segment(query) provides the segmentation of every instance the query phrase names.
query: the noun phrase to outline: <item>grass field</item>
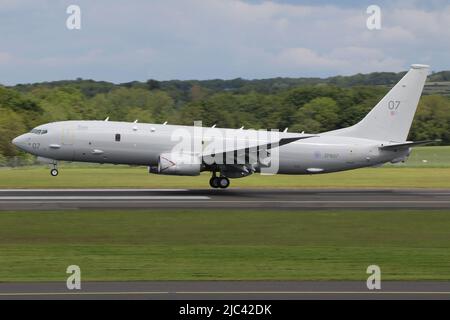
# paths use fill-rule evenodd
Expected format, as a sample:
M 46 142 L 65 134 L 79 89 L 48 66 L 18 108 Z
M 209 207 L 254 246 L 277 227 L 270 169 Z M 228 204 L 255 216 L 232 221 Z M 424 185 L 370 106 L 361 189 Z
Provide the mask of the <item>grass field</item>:
M 367 188 L 373 187 L 380 188 L 450 188 L 450 147 L 423 147 L 414 149 L 409 160 L 406 164 L 390 165 L 380 168 L 369 168 L 329 174 L 320 175 L 286 176 L 288 175 L 267 176 L 255 175 L 241 179 L 232 179 L 232 187 L 273 188 L 318 188 L 322 187 Z M 48 167 L 32 167 L 0 170 L 0 188 L 93 188 L 102 187 L 117 188 L 121 187 L 150 188 L 208 188 L 209 174 L 203 174 L 199 177 L 181 177 L 173 176 L 149 175 L 144 167 L 86 165 L 82 166 L 72 164 L 62 165 L 58 178 L 50 177 Z
M 450 168 L 450 146 L 428 146 L 422 147 L 413 148 L 412 152 L 407 162 L 401 164 L 389 165 L 390 166 L 402 167 L 417 168 Z
M 283 279 L 308 280 L 363 280 L 367 278 L 366 267 L 374 263 L 380 266 L 384 280 L 450 280 L 450 210 L 326 210 L 322 211 L 218 210 L 122 210 L 88 211 L 67 210 L 46 212 L 0 212 L 0 281 L 65 281 L 67 265 L 75 264 L 81 267 L 83 280 L 237 280 L 242 279 L 279 280 Z M 304 176 L 253 176 L 232 181 L 232 187 L 278 188 L 317 188 L 321 187 L 370 188 L 419 187 L 450 188 L 450 147 L 426 147 L 415 149 L 408 163 L 324 175 Z M 0 188 L 95 188 L 99 187 L 166 188 L 208 188 L 209 175 L 205 174 L 199 177 L 181 177 L 148 175 L 145 168 L 121 166 L 100 166 L 64 164 L 57 179 L 50 177 L 47 167 L 35 167 L 0 170 Z
M 68 265 L 76 264 L 81 267 L 83 280 L 102 280 L 235 279 L 360 280 L 368 278 L 365 272 L 368 265 L 376 264 L 381 267 L 383 280 L 450 280 L 450 211 L 405 210 L 385 211 L 247 211 L 231 210 L 210 212 L 199 210 L 165 211 L 107 211 L 21 212 L 0 212 L 0 281 L 49 281 L 66 279 L 65 271 Z

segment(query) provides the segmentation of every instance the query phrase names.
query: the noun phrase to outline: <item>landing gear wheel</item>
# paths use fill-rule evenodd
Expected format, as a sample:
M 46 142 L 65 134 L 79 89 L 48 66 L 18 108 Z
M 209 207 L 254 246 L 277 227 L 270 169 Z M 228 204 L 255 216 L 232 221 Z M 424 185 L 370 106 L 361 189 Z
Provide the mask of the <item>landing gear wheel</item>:
M 220 186 L 220 178 L 216 177 L 212 177 L 209 181 L 210 186 L 213 188 L 219 188 Z
M 59 173 L 57 169 L 52 169 L 50 172 L 50 174 L 55 177 L 59 174 L 57 173 Z
M 228 188 L 228 187 L 230 184 L 230 182 L 228 178 L 226 177 L 220 177 L 219 180 L 219 187 L 223 189 Z

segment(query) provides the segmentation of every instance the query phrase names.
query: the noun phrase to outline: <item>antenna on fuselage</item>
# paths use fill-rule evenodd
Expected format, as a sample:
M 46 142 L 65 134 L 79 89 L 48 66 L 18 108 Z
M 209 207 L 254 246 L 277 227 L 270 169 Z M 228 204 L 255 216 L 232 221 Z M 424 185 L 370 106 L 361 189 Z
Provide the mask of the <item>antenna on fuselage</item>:
M 138 119 L 137 119 L 133 122 L 136 123 L 138 122 Z
M 103 121 L 107 121 L 105 122 L 109 121 L 109 117 L 108 117 Z
M 287 133 L 288 129 L 288 127 L 286 127 L 283 132 L 283 133 Z
M 244 126 L 243 126 L 238 130 L 243 130 L 244 128 Z
M 167 125 L 168 121 L 166 121 L 162 124 L 164 125 Z
M 210 128 L 215 128 L 216 126 L 216 124 L 215 124 Z

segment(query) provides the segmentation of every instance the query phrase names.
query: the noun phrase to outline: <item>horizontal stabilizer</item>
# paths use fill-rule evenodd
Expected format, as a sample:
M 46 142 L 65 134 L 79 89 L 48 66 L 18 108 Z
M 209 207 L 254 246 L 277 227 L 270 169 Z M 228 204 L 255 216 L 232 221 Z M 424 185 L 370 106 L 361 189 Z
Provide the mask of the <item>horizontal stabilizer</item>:
M 418 141 L 414 142 L 412 141 L 401 143 L 400 143 L 385 145 L 378 148 L 385 150 L 402 148 L 406 148 L 415 146 L 420 145 L 428 144 L 432 143 L 441 142 L 441 140 L 426 140 L 422 141 Z

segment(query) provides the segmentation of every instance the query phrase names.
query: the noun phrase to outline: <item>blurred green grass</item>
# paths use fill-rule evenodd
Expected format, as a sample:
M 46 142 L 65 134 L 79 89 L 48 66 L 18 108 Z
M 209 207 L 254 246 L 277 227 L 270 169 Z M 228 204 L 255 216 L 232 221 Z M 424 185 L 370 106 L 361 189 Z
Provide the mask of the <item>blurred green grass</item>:
M 413 148 L 410 156 L 407 162 L 393 165 L 386 165 L 389 166 L 403 167 L 416 168 L 450 168 L 450 146 L 429 146 L 425 147 L 421 147 Z
M 210 175 L 205 173 L 198 177 L 183 177 L 148 174 L 145 168 L 119 167 L 115 168 L 107 167 L 100 168 L 92 167 L 72 167 L 62 168 L 58 177 L 51 177 L 47 168 L 37 167 L 39 168 L 28 168 L 0 170 L 0 188 L 205 188 L 209 188 L 208 182 Z M 304 175 L 300 176 L 282 175 L 270 176 L 257 174 L 244 178 L 231 180 L 231 187 L 236 188 L 365 188 L 450 188 L 450 168 L 409 168 L 388 167 L 384 168 L 375 168 L 359 169 L 350 171 L 320 175 Z
M 231 187 L 248 188 L 379 188 L 450 188 L 450 147 L 423 147 L 413 149 L 410 159 L 404 164 L 386 165 L 380 168 L 367 168 L 335 173 L 319 175 L 280 175 L 270 176 L 257 174 L 244 178 L 231 180 Z M 47 166 L 14 168 L 16 169 L 0 169 L 0 188 L 146 188 L 209 188 L 209 173 L 205 173 L 198 177 L 183 177 L 148 174 L 146 167 L 115 166 L 111 165 L 99 165 L 61 164 L 59 177 L 51 177 Z
M 244 280 L 363 280 L 367 278 L 366 267 L 375 263 L 381 267 L 383 280 L 450 280 L 450 210 L 444 210 L 340 210 L 328 211 L 213 210 L 75 211 L 49 212 L 0 212 L 0 281 L 66 281 L 66 266 L 74 264 L 81 266 L 83 280 Z

